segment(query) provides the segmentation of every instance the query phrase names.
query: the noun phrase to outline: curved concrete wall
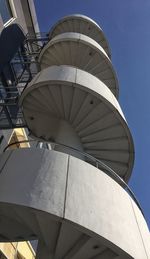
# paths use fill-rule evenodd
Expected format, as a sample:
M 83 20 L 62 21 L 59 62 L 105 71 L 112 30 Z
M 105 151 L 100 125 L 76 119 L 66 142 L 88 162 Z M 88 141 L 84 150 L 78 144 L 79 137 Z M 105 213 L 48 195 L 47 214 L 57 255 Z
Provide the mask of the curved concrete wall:
M 97 78 L 89 73 L 75 67 L 68 66 L 66 65 L 62 65 L 60 66 L 52 66 L 44 69 L 38 73 L 28 85 L 22 94 L 20 100 L 20 105 L 23 105 L 23 102 L 26 96 L 33 90 L 37 88 L 42 85 L 55 84 L 66 84 L 72 87 L 74 83 L 78 88 L 82 89 L 91 94 L 108 103 L 111 107 L 111 109 L 117 110 L 123 118 L 125 121 L 125 118 L 120 106 L 116 98 L 105 84 Z
M 103 39 L 105 43 L 108 55 L 111 57 L 111 52 L 108 41 L 107 40 L 102 30 L 98 24 L 95 21 L 88 17 L 84 15 L 78 14 L 76 14 L 72 15 L 66 16 L 59 20 L 51 29 L 49 33 L 49 38 L 53 38 L 55 36 L 59 34 L 60 30 L 57 29 L 62 25 L 60 24 L 62 24 L 68 21 L 68 22 L 71 20 L 77 21 L 83 24 L 81 25 L 80 23 L 80 26 L 74 26 L 73 31 L 76 32 L 82 33 L 86 35 L 89 35 L 90 33 L 90 37 L 94 39 L 98 42 L 100 42 L 102 38 Z M 71 26 L 66 27 L 63 27 L 63 32 L 72 32 L 72 30 Z M 83 25 L 85 23 L 86 25 L 86 23 L 90 25 L 90 30 L 86 31 Z M 90 31 L 95 31 L 94 35 L 91 35 Z
M 30 130 L 36 137 L 45 139 L 47 141 L 52 139 L 57 142 L 67 145 L 73 141 L 67 141 L 66 135 L 56 133 L 62 131 L 62 127 L 59 126 L 65 124 L 59 120 L 66 120 L 73 128 L 80 138 L 81 143 L 85 152 L 89 153 L 94 156 L 93 154 L 97 155 L 99 159 L 102 159 L 107 162 L 112 160 L 113 164 L 108 165 L 127 181 L 129 179 L 133 164 L 134 156 L 134 149 L 131 135 L 118 101 L 105 84 L 92 75 L 82 70 L 72 67 L 63 65 L 61 66 L 54 66 L 44 69 L 38 74 L 34 78 L 28 85 L 22 94 L 20 101 L 23 108 L 24 117 Z M 121 147 L 117 148 L 122 152 L 114 153 L 115 145 L 112 144 L 108 157 L 105 157 L 105 152 L 98 152 L 101 148 L 101 143 L 98 141 L 102 138 L 97 134 L 101 133 L 101 127 L 104 128 L 102 140 L 119 137 L 122 141 Z M 91 126 L 86 132 L 86 125 L 81 125 L 82 131 L 80 131 L 81 120 L 82 122 L 87 116 L 85 110 L 89 111 L 93 111 L 91 118 L 88 117 L 88 123 L 86 124 Z M 84 142 L 90 142 L 94 141 L 94 146 L 95 151 L 86 148 Z M 106 124 L 105 124 L 105 110 L 111 113 L 112 118 L 108 119 Z M 87 93 L 95 105 L 91 106 L 90 101 L 87 101 Z M 100 109 L 96 108 L 95 104 L 99 103 L 102 102 L 102 105 Z M 79 118 L 76 120 L 75 115 L 73 120 L 72 114 L 79 114 Z M 113 133 L 113 128 L 114 124 L 118 125 L 119 129 L 115 128 Z M 127 146 L 124 145 L 124 136 L 127 141 Z M 68 130 L 68 138 L 72 137 Z M 93 126 L 93 119 L 95 116 L 95 124 Z M 108 135 L 107 133 L 108 127 L 110 131 Z M 86 104 L 81 107 L 85 100 Z M 99 146 L 95 146 L 96 141 Z M 78 148 L 78 145 L 72 147 Z M 96 120 L 100 121 L 97 123 L 96 124 Z M 101 122 L 102 117 L 104 120 Z M 84 101 L 82 98 L 84 95 Z
M 45 45 L 44 50 L 42 49 L 42 50 L 39 57 L 39 62 L 41 58 L 41 54 L 42 55 L 44 51 L 45 50 L 51 46 L 52 45 L 58 42 L 65 41 L 79 41 L 84 42 L 85 45 L 92 46 L 92 48 L 101 53 L 106 56 L 108 60 L 110 60 L 106 52 L 105 51 L 96 41 L 89 37 L 85 35 L 80 33 L 70 32 L 65 32 L 67 33 L 63 33 L 58 35 L 53 38 Z
M 21 149 L 7 152 L 0 157 L 0 204 L 8 203 L 13 204 L 22 205 L 49 213 L 57 218 L 64 219 L 70 222 L 83 232 L 102 240 L 109 246 L 118 251 L 124 251 L 123 255 L 127 258 L 146 259 L 150 258 L 150 251 L 149 232 L 145 221 L 141 213 L 136 205 L 126 192 L 112 179 L 101 171 L 83 161 L 68 155 L 62 153 L 40 149 Z
M 119 89 L 118 84 L 118 80 L 115 71 L 111 62 L 103 48 L 93 39 L 85 35 L 79 33 L 75 33 L 69 32 L 71 33 L 66 33 L 60 34 L 47 43 L 46 45 L 42 50 L 39 57 L 39 62 L 42 70 L 43 69 L 49 66 L 56 65 L 68 65 L 77 67 L 86 71 L 92 74 L 98 78 L 106 84 L 112 91 L 114 95 L 118 97 Z M 107 71 L 107 78 L 111 78 L 111 80 L 106 80 L 106 74 L 104 77 L 104 71 Z
M 64 17 L 58 21 L 57 22 L 52 28 L 50 32 L 53 31 L 56 26 L 66 20 L 75 19 L 80 19 L 87 22 L 87 21 L 92 24 L 96 26 L 97 28 L 98 29 L 103 32 L 99 25 L 92 19 L 87 16 L 80 14 L 72 14 L 74 15 L 69 15 Z

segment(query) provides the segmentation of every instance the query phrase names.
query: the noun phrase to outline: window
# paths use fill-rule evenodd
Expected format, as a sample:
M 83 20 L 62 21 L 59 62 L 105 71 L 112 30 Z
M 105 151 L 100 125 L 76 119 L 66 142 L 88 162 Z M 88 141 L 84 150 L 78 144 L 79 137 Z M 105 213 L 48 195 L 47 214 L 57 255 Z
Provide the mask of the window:
M 9 144 L 12 144 L 10 147 L 10 149 L 21 148 L 31 147 L 30 146 L 28 142 L 18 143 L 17 142 L 21 141 L 25 141 L 27 140 L 27 136 L 25 130 L 22 128 L 17 128 L 19 129 L 14 129 L 10 139 L 9 142 Z M 14 144 L 12 143 L 16 143 Z
M 0 13 L 4 24 L 7 22 L 12 18 L 13 18 L 13 15 L 9 1 L 10 0 L 0 0 Z

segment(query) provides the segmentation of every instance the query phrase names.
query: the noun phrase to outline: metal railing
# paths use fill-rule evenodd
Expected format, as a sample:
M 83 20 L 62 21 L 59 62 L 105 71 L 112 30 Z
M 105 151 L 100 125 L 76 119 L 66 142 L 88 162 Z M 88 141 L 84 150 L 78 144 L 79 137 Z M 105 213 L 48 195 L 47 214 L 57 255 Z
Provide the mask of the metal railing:
M 7 76 L 3 73 L 1 73 L 0 78 L 0 129 L 9 129 L 21 127 L 25 127 L 26 126 L 21 109 L 18 104 L 18 99 L 21 93 L 36 74 L 40 71 L 40 67 L 38 61 L 38 57 L 42 49 L 49 40 L 47 33 L 36 33 L 32 35 L 27 33 L 23 46 L 19 48 L 16 53 L 13 57 L 11 61 L 7 65 L 7 70 L 9 71 L 11 80 L 7 78 Z
M 85 152 L 81 151 L 66 145 L 59 143 L 44 141 L 28 140 L 24 140 L 22 141 L 18 141 L 7 145 L 3 151 L 4 152 L 10 148 L 15 145 L 17 145 L 15 148 L 20 148 L 18 145 L 24 143 L 35 144 L 25 148 L 35 147 L 38 148 L 45 148 L 49 150 L 53 150 L 60 151 L 56 149 L 57 147 L 65 149 L 65 153 L 67 153 L 67 150 L 69 151 L 68 154 L 73 155 L 71 154 L 70 153 L 72 152 L 77 155 L 78 159 L 80 156 L 85 159 L 84 161 L 92 165 L 101 170 L 110 177 L 118 183 L 130 196 L 134 201 L 140 210 L 144 217 L 144 215 L 143 211 L 137 199 L 132 191 L 126 182 L 111 168 L 105 164 L 105 163 L 98 159 Z

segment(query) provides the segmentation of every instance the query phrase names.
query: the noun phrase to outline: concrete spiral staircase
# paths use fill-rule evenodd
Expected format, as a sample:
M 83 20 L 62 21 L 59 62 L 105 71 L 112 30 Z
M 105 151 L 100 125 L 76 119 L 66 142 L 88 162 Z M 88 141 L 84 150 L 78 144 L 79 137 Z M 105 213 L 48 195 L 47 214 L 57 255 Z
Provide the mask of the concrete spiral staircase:
M 118 96 L 118 81 L 110 59 L 110 51 L 108 43 L 100 27 L 90 18 L 80 15 L 71 15 L 63 18 L 54 25 L 49 34 L 50 41 L 43 49 L 39 57 L 39 62 L 41 66 L 41 70 L 28 85 L 22 94 L 20 102 L 28 128 L 36 139 L 54 142 L 71 147 L 71 151 L 59 146 L 54 150 L 37 149 L 33 148 L 7 151 L 0 157 L 0 205 L 1 209 L 0 220 L 0 241 L 7 241 L 39 239 L 37 254 L 37 259 L 46 259 L 50 258 L 61 259 L 124 259 L 128 258 L 145 259 L 150 258 L 150 246 L 148 229 L 142 213 L 129 195 L 120 185 L 104 172 L 102 167 L 97 168 L 80 152 L 85 152 L 100 160 L 116 172 L 126 183 L 129 179 L 132 171 L 134 156 L 134 151 L 132 138 L 124 116 L 117 100 Z M 80 151 L 78 156 L 73 152 L 73 148 Z
M 114 94 L 116 96 L 118 96 L 118 83 L 115 72 L 111 63 L 111 62 L 103 48 L 94 40 L 82 34 L 78 33 L 63 33 L 53 38 L 46 46 L 41 53 L 40 58 L 39 56 L 39 61 L 41 65 L 41 69 L 54 65 L 65 65 L 74 66 L 88 72 L 88 73 L 92 74 L 98 78 L 108 86 Z
M 59 143 L 67 145 L 88 153 L 101 160 L 113 169 L 124 179 L 128 179 L 131 172 L 133 161 L 133 150 L 132 139 L 129 130 L 122 113 L 120 106 L 114 96 L 104 83 L 87 73 L 74 67 L 62 66 L 52 66 L 41 71 L 28 86 L 22 95 L 24 116 L 33 135 L 46 140 L 52 140 Z
M 111 57 L 111 53 L 109 45 L 107 40 L 102 30 L 97 23 L 88 17 L 83 15 L 81 15 L 75 14 L 77 15 L 73 15 L 67 16 L 58 21 L 51 29 L 49 34 L 49 38 L 51 39 L 58 35 L 62 33 L 69 32 L 74 32 L 82 34 L 88 36 L 92 39 L 96 41 L 105 51 L 109 57 Z

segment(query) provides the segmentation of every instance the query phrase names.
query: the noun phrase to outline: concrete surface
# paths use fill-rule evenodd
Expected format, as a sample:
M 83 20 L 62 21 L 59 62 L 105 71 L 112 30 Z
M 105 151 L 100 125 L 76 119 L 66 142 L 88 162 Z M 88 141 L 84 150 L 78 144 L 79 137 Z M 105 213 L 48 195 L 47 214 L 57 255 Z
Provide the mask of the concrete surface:
M 51 140 L 61 144 L 65 144 L 77 149 L 82 150 L 103 161 L 109 166 L 127 182 L 131 173 L 134 157 L 134 149 L 131 135 L 118 101 L 105 84 L 95 77 L 84 71 L 73 67 L 61 65 L 49 67 L 43 70 L 38 74 L 34 78 L 28 85 L 21 96 L 20 105 L 22 105 L 25 119 L 27 124 L 33 135 L 40 139 Z
M 61 242 L 65 239 L 65 234 L 68 228 L 75 228 L 77 233 L 81 233 L 93 240 L 100 242 L 101 246 L 107 247 L 107 255 L 111 249 L 113 257 L 107 258 L 117 258 L 115 256 L 119 255 L 125 258 L 147 259 L 150 258 L 150 251 L 149 232 L 145 221 L 141 213 L 136 205 L 126 192 L 112 179 L 100 170 L 79 159 L 58 152 L 39 149 L 19 149 L 13 151 L 10 156 L 5 155 L 5 157 L 1 156 L 0 161 L 0 168 L 2 168 L 0 176 L 0 197 L 1 215 L 0 228 L 2 233 L 6 227 L 3 217 L 8 218 L 8 208 L 12 204 L 12 210 L 9 218 L 12 217 L 14 222 L 18 222 L 18 228 L 13 228 L 10 221 L 9 231 L 5 230 L 5 235 L 11 236 L 15 235 L 15 231 L 23 231 L 20 235 L 26 238 L 27 230 L 23 230 L 23 225 L 28 222 L 28 227 L 32 235 L 31 226 L 34 227 L 34 232 L 39 238 L 44 237 L 43 239 L 47 247 L 50 241 L 58 245 L 56 241 L 58 236 L 61 241 L 59 244 L 59 254 L 64 251 L 61 246 Z M 80 258 L 83 247 L 80 245 L 76 252 L 79 256 L 74 258 Z M 67 226 L 63 225 L 60 237 L 59 224 L 65 220 Z M 39 230 L 31 216 L 35 215 L 41 230 Z M 70 234 L 69 239 L 76 237 Z M 48 224 L 51 230 L 48 233 Z M 63 258 L 59 256 L 55 258 Z M 4 162 L 7 158 L 7 163 Z M 98 258 L 104 258 L 99 256 Z
M 84 34 L 92 38 L 100 44 L 102 44 L 109 57 L 111 57 L 111 52 L 108 41 L 107 40 L 102 30 L 98 24 L 95 21 L 88 17 L 84 15 L 79 14 L 75 14 L 73 15 L 69 15 L 64 17 L 57 22 L 56 23 L 51 29 L 49 35 L 49 37 L 50 39 L 57 35 L 61 33 L 68 32 L 76 32 Z

